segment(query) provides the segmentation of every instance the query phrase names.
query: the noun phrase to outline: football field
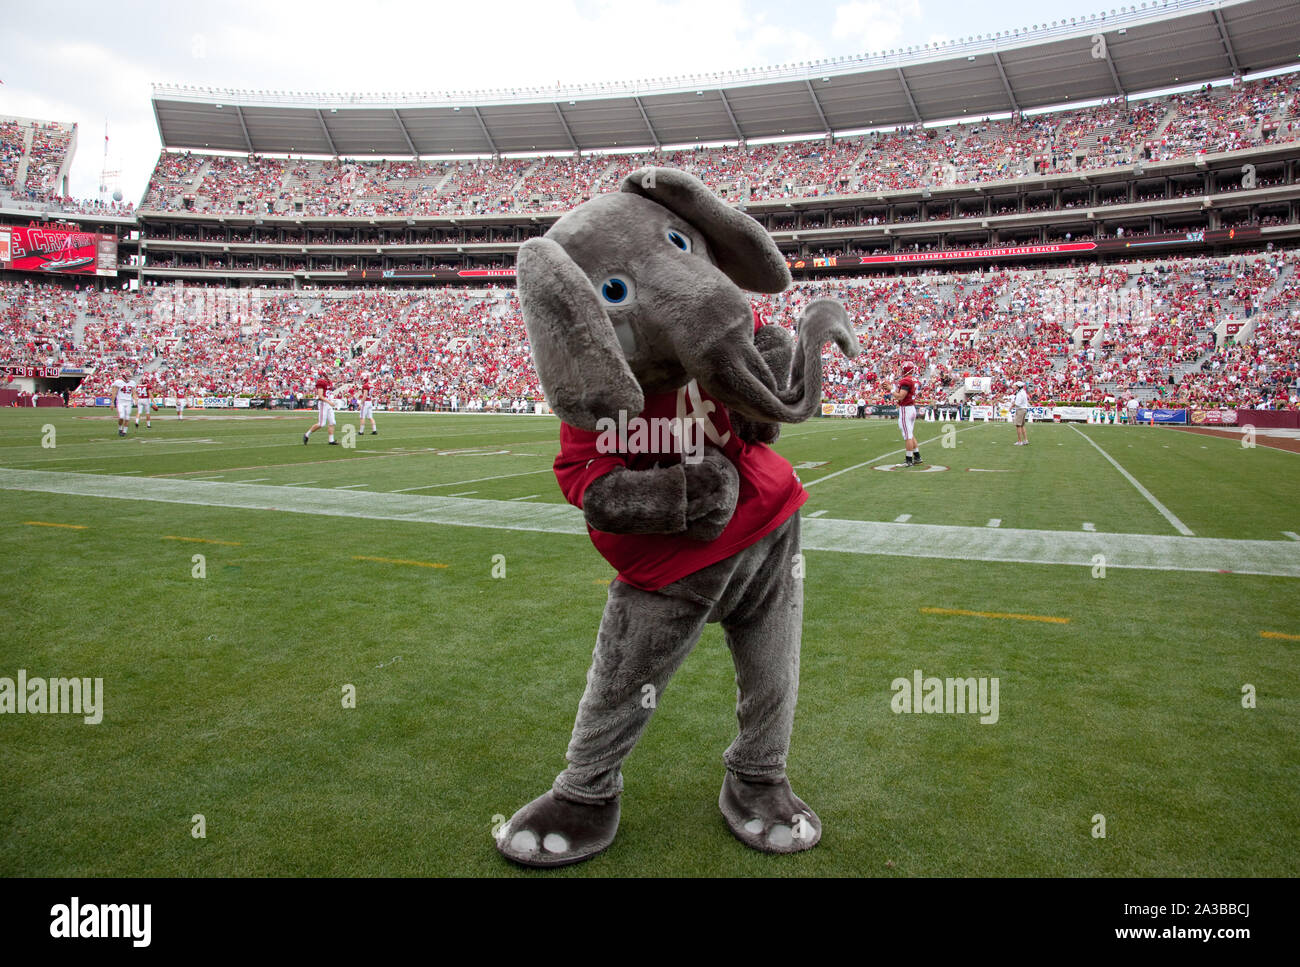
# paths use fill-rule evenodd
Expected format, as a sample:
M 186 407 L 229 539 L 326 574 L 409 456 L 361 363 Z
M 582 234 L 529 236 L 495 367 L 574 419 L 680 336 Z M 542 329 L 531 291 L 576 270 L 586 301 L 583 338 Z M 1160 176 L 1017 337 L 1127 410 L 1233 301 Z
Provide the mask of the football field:
M 1167 428 L 1031 424 L 1026 448 L 1007 424 L 917 424 L 925 466 L 906 469 L 893 422 L 821 419 L 785 429 L 777 447 L 804 480 L 805 611 L 800 695 L 789 768 L 792 786 L 824 822 L 823 842 L 807 853 L 782 857 L 753 853 L 730 836 L 717 807 L 723 751 L 735 735 L 735 676 L 720 630 L 712 625 L 663 695 L 646 734 L 626 763 L 621 830 L 609 851 L 582 865 L 544 874 L 514 869 L 493 848 L 493 827 L 550 785 L 562 762 L 612 572 L 589 542 L 580 512 L 565 503 L 551 472 L 559 426 L 552 417 L 377 413 L 380 435 L 339 433 L 340 447 L 301 439 L 313 415 L 166 411 L 122 440 L 105 410 L 0 410 L 0 574 L 5 618 L 0 640 L 0 876 L 237 875 L 1300 876 L 1300 454 Z M 5 708 L 3 688 L 24 678 L 100 680 L 96 715 L 51 712 L 54 691 L 36 707 Z M 971 683 L 979 708 L 954 708 L 952 680 Z

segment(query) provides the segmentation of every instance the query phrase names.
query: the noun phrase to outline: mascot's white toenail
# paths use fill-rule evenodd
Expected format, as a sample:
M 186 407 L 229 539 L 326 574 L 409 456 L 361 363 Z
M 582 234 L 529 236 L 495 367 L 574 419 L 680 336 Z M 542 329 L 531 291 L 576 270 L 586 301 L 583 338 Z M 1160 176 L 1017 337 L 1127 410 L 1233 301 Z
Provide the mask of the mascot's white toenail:
M 763 831 L 763 823 L 761 819 L 754 818 L 744 824 L 744 828 L 746 832 L 757 835 Z
M 783 824 L 777 824 L 771 830 L 768 837 L 769 841 L 773 846 L 782 847 L 786 847 L 791 845 L 793 841 L 793 837 L 791 827 Z
M 543 840 L 543 847 L 546 851 L 557 854 L 567 852 L 569 847 L 566 839 L 561 835 L 556 833 L 546 834 Z
M 537 849 L 537 838 L 535 834 L 527 830 L 520 830 L 510 839 L 510 848 L 517 853 L 531 853 Z

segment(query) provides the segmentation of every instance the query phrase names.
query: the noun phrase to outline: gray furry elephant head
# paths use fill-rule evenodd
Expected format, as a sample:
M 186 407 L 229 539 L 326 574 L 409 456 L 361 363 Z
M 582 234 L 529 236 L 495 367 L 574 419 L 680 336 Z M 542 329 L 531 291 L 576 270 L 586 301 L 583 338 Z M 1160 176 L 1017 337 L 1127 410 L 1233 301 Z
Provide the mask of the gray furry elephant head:
M 645 167 L 626 176 L 619 191 L 599 196 L 563 216 L 544 236 L 523 243 L 517 263 L 518 290 L 538 375 L 550 405 L 565 423 L 591 431 L 600 419 L 641 412 L 645 395 L 674 389 L 693 379 L 735 413 L 752 421 L 771 424 L 801 422 L 816 413 L 821 397 L 821 345 L 831 338 L 851 357 L 858 348 L 844 309 L 831 299 L 813 302 L 801 323 L 801 350 L 790 365 L 788 348 L 774 355 L 755 342 L 752 310 L 743 290 L 778 294 L 792 283 L 786 262 L 769 235 L 755 220 L 723 203 L 699 179 L 675 169 Z M 770 347 L 785 335 L 774 330 L 765 341 Z M 768 360 L 785 363 L 789 370 L 774 372 Z

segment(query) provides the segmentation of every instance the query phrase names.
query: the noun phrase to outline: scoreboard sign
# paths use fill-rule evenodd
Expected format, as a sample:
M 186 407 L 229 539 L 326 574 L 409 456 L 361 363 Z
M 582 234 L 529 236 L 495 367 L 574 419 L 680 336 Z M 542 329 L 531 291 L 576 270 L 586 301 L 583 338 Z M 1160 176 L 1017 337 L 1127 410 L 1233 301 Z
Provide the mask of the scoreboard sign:
M 55 226 L 33 223 L 27 226 L 0 226 L 0 268 L 45 273 L 111 276 L 117 273 L 117 240 L 114 236 L 80 231 L 64 226 Z

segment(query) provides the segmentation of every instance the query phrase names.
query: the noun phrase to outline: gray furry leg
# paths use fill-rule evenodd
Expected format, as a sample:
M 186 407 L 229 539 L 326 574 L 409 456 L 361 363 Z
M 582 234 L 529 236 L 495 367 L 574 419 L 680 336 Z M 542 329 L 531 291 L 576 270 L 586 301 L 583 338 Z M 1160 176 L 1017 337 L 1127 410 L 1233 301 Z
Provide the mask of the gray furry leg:
M 566 758 L 570 765 L 555 779 L 554 790 L 558 797 L 594 804 L 616 798 L 622 790 L 621 763 L 635 746 L 668 682 L 699 640 L 711 607 L 707 602 L 682 597 L 646 592 L 617 581 L 612 584 Z
M 821 823 L 814 811 L 793 793 L 786 778 L 786 766 L 798 692 L 803 595 L 799 521 L 797 514 L 775 534 L 775 541 L 753 575 L 741 601 L 722 622 L 736 670 L 738 735 L 724 755 L 727 771 L 718 804 L 732 832 L 747 845 L 763 851 L 785 853 L 809 849 L 821 839 Z
M 773 535 L 775 540 L 757 566 L 740 602 L 723 618 L 722 625 L 736 670 L 738 735 L 723 756 L 729 770 L 744 778 L 769 781 L 784 778 L 798 692 L 803 597 L 802 569 L 797 515 Z
M 638 741 L 669 679 L 697 643 L 711 606 L 705 600 L 642 591 L 616 580 L 611 588 L 566 758 L 569 764 L 547 792 L 519 810 L 497 833 L 497 849 L 508 858 L 523 865 L 548 867 L 580 862 L 606 849 L 616 836 L 620 813 L 621 763 Z

